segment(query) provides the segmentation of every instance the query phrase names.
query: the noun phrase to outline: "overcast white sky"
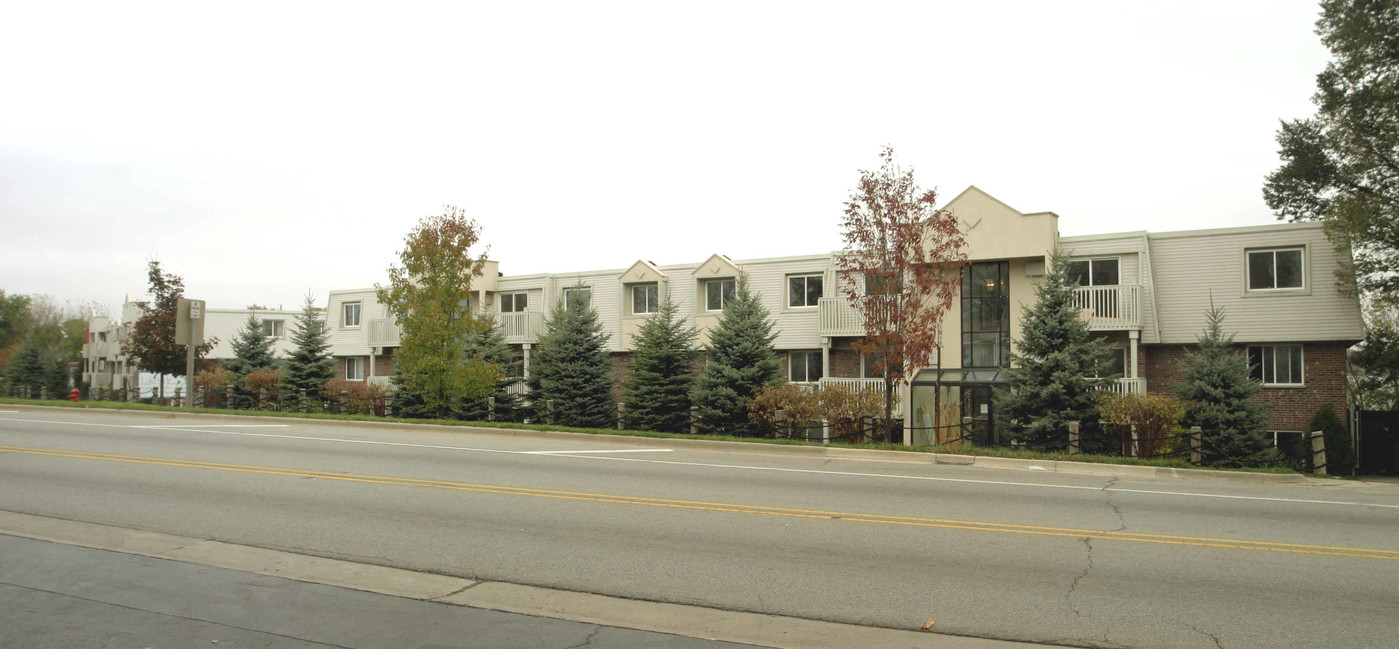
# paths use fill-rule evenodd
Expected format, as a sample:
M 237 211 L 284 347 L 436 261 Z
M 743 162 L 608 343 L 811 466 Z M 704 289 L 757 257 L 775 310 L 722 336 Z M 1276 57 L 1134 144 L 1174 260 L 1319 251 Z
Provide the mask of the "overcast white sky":
M 0 290 L 111 304 L 146 291 L 145 261 L 154 258 L 185 279 L 188 294 L 217 307 L 296 305 L 309 288 L 323 306 L 328 290 L 381 283 L 408 229 L 446 203 L 469 209 L 506 275 L 624 267 L 641 257 L 662 264 L 698 262 L 716 252 L 736 259 L 818 253 L 838 249 L 842 201 L 886 143 L 947 201 L 972 183 L 1023 211 L 1055 211 L 1064 235 L 1143 229 L 1158 231 L 1275 222 L 1261 198 L 1262 177 L 1278 165 L 1274 135 L 1279 119 L 1309 116 L 1315 76 L 1329 57 L 1313 32 L 1318 6 L 1299 0 L 1215 0 L 1207 2 L 751 2 L 375 3 L 5 3 L 0 22 Z

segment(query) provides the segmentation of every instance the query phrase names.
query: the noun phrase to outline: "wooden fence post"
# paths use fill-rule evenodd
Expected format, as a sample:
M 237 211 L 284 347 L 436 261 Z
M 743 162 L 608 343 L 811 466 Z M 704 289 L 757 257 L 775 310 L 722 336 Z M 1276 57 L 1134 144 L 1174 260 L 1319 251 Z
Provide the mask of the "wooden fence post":
M 1075 455 L 1080 453 L 1080 431 L 1081 421 L 1068 421 L 1069 449 L 1069 453 Z
M 1203 464 L 1202 449 L 1203 439 L 1201 426 L 1192 426 L 1190 429 L 1190 464 L 1197 466 Z
M 1312 431 L 1310 435 L 1312 454 L 1312 468 L 1314 474 L 1323 476 L 1327 475 L 1327 463 L 1326 456 L 1324 432 L 1320 431 Z

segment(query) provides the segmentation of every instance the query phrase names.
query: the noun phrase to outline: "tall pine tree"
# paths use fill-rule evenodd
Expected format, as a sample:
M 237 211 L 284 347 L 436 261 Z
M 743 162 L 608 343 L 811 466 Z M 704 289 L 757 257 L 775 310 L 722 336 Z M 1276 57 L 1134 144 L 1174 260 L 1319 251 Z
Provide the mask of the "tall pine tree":
M 1266 417 L 1265 407 L 1253 401 L 1263 385 L 1252 377 L 1246 356 L 1232 348 L 1233 336 L 1223 334 L 1224 310 L 1214 306 L 1207 314 L 1207 324 L 1204 334 L 1198 337 L 1200 350 L 1186 355 L 1180 366 L 1185 381 L 1177 386 L 1178 395 L 1186 402 L 1185 426 L 1200 426 L 1203 436 L 1203 459 L 1206 464 L 1227 467 L 1256 466 L 1276 459 L 1276 453 L 1263 433 Z
M 776 336 L 767 310 L 761 303 L 758 295 L 749 290 L 746 277 L 739 276 L 735 298 L 725 304 L 719 323 L 710 333 L 706 364 L 697 388 L 695 403 L 698 407 L 700 429 L 707 433 L 746 436 L 758 434 L 758 429 L 749 419 L 748 404 L 757 391 L 780 380 L 781 367 L 773 346 Z
M 283 379 L 286 386 L 296 390 L 305 389 L 308 395 L 317 395 L 334 374 L 334 361 L 329 354 L 329 343 L 322 314 L 316 309 L 313 295 L 308 292 L 303 303 L 303 307 L 294 324 L 291 339 L 295 347 L 287 361 L 287 372 Z
M 10 385 L 17 389 L 28 388 L 30 398 L 38 398 L 45 379 L 45 370 L 41 352 L 38 346 L 26 342 L 14 356 L 6 367 L 5 376 Z
M 479 316 L 483 323 L 466 335 L 465 356 L 499 366 L 502 377 L 497 381 L 491 396 L 462 401 L 461 419 L 476 421 L 486 421 L 493 410 L 488 398 L 494 398 L 493 412 L 495 421 L 514 421 L 520 418 L 520 398 L 510 390 L 523 381 L 520 375 L 521 362 L 507 343 L 504 330 L 496 325 L 491 315 Z
M 538 421 L 548 421 L 548 403 L 553 401 L 553 422 L 559 425 L 600 428 L 613 426 L 615 413 L 611 395 L 612 386 L 611 365 L 606 346 L 609 335 L 603 332 L 597 312 L 591 308 L 586 292 L 581 289 L 567 292 L 569 300 L 557 302 L 544 322 L 545 329 L 536 346 L 529 381 L 533 410 Z
M 234 357 L 224 362 L 223 367 L 241 378 L 249 373 L 260 370 L 275 369 L 278 363 L 274 348 L 275 340 L 266 336 L 264 332 L 262 320 L 257 317 L 255 313 L 250 312 L 247 320 L 231 342 Z
M 1073 298 L 1075 285 L 1067 273 L 1068 258 L 1056 253 L 1042 281 L 1035 287 L 1036 301 L 1022 316 L 1022 339 L 1016 344 L 1011 356 L 1013 366 L 1006 374 L 1009 385 L 1003 393 L 999 410 L 1005 417 L 1007 433 L 1012 439 L 1035 448 L 1062 449 L 1068 446 L 1068 425 L 1072 420 L 1081 422 L 1080 447 L 1089 452 L 1104 452 L 1110 446 L 1101 433 L 1095 401 L 1096 393 L 1107 386 L 1112 349 L 1105 342 L 1091 337 L 1088 322 L 1082 318 Z
M 698 355 L 695 344 L 698 333 L 677 315 L 677 306 L 668 299 L 639 329 L 633 340 L 630 372 L 623 386 L 626 397 L 626 426 L 632 429 L 679 433 L 688 431 L 695 372 L 694 363 Z

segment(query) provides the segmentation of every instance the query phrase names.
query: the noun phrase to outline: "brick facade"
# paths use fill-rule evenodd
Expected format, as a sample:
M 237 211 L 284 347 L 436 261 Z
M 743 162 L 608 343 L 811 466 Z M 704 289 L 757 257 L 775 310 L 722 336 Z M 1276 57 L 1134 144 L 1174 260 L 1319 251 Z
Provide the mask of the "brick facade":
M 1256 400 L 1268 405 L 1270 414 L 1268 430 L 1304 431 L 1319 408 L 1324 404 L 1331 404 L 1344 423 L 1347 419 L 1345 374 L 1346 366 L 1346 345 L 1342 343 L 1303 343 L 1304 387 L 1263 388 Z M 1174 394 L 1174 386 L 1184 380 L 1179 366 L 1188 349 L 1193 350 L 1197 346 L 1169 345 L 1142 346 L 1148 392 Z M 1244 353 L 1245 346 L 1237 346 L 1239 353 Z
M 861 370 L 860 354 L 849 348 L 845 349 L 833 348 L 830 352 L 829 360 L 830 366 L 824 375 L 834 378 L 861 378 Z

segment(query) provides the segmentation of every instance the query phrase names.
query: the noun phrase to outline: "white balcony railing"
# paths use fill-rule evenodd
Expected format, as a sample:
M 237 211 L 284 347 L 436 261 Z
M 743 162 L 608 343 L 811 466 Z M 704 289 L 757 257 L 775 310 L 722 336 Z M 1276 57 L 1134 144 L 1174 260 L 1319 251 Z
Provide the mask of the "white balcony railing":
M 822 377 L 819 382 L 820 387 L 824 388 L 836 386 L 851 389 L 875 393 L 883 397 L 885 390 L 884 378 L 852 378 Z M 895 392 L 895 400 L 893 412 L 895 417 L 901 417 L 903 412 L 899 394 L 900 388 L 896 385 Z
M 502 313 L 492 314 L 496 322 L 505 332 L 507 344 L 535 343 L 543 329 L 543 314 L 538 312 L 520 312 L 518 313 Z M 367 344 L 372 347 L 395 347 L 401 344 L 400 332 L 395 320 L 391 318 L 368 319 Z
M 1088 322 L 1092 331 L 1142 329 L 1142 291 L 1139 285 L 1109 285 L 1100 286 L 1079 287 L 1075 289 L 1074 303 Z
M 536 342 L 543 330 L 543 312 L 515 312 L 513 313 L 499 313 L 494 315 L 497 323 L 505 333 L 507 344 L 523 344 Z
M 863 336 L 865 332 L 863 316 L 843 297 L 825 297 L 818 300 L 819 323 L 820 335 L 825 336 Z
M 509 385 L 507 388 L 507 393 L 519 396 L 527 395 L 529 391 L 527 383 L 522 381 Z
M 1104 388 L 1120 394 L 1146 394 L 1146 378 L 1123 378 L 1110 383 Z
M 400 345 L 400 335 L 396 320 L 389 318 L 367 320 L 368 330 L 368 345 L 372 347 L 395 347 Z

